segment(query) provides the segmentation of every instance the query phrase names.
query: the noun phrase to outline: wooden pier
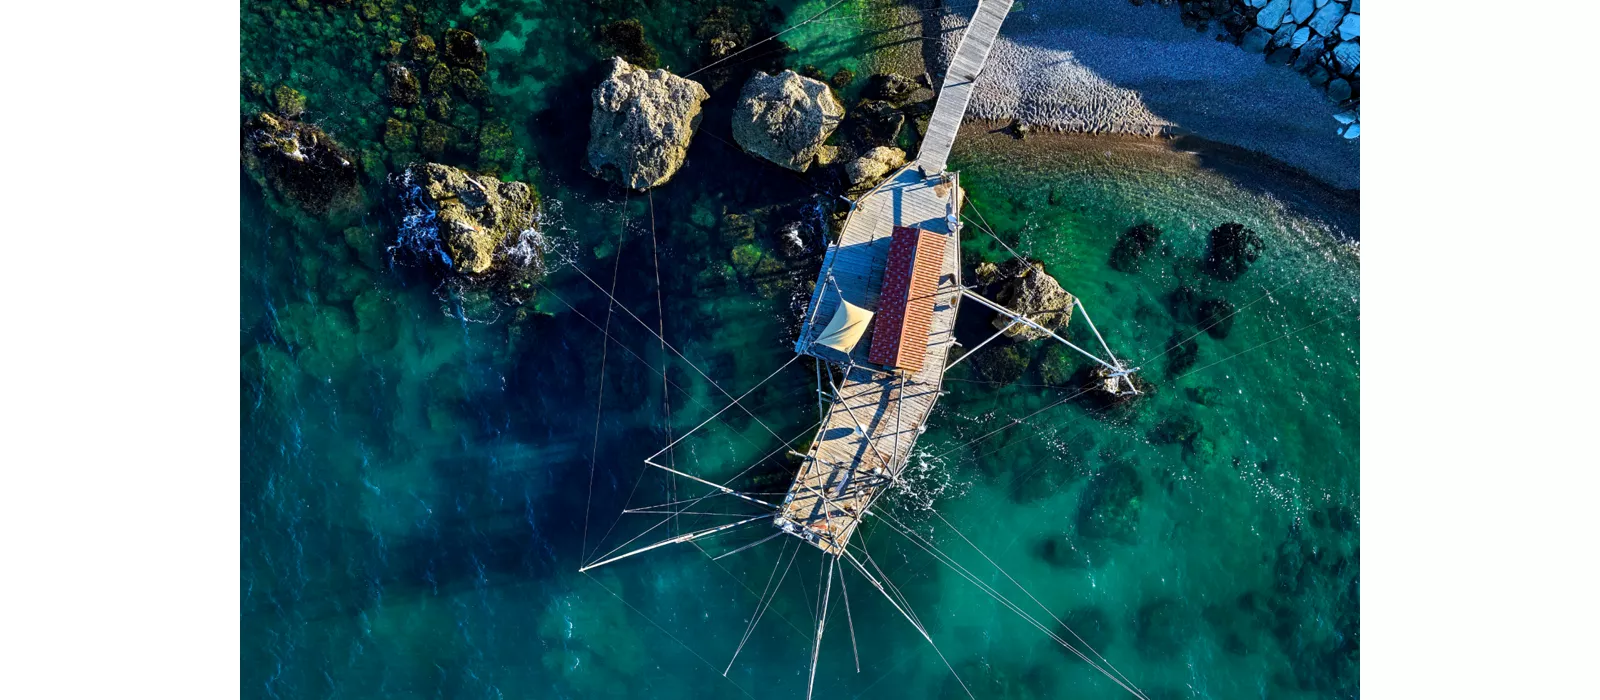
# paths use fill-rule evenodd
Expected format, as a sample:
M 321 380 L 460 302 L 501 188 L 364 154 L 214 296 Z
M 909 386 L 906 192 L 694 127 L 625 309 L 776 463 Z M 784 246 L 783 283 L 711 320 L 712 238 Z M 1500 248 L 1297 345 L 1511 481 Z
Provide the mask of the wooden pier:
M 958 214 L 963 204 L 958 175 L 946 171 L 946 162 L 970 98 L 973 83 L 980 72 L 1013 0 L 981 0 L 945 77 L 917 159 L 856 201 L 839 238 L 827 250 L 795 350 L 828 362 L 827 378 L 818 382 L 833 400 L 822 412 L 822 423 L 775 518 L 776 526 L 835 556 L 842 554 L 859 521 L 880 491 L 900 478 L 939 396 L 962 289 Z M 873 335 L 860 338 L 848 354 L 817 342 L 843 301 L 870 312 L 880 312 L 880 298 L 903 305 L 924 304 L 913 316 L 925 320 L 930 315 L 926 298 L 907 298 L 904 289 L 885 296 L 884 277 L 896 226 L 921 230 L 922 241 L 942 244 L 937 280 L 923 285 L 933 287 L 931 313 L 920 357 L 900 364 L 908 369 L 881 366 L 868 360 Z M 918 351 L 907 337 L 901 353 Z M 905 309 L 887 309 L 899 319 Z
M 823 421 L 779 513 L 778 526 L 832 554 L 841 554 L 860 517 L 880 489 L 899 477 L 939 393 L 961 293 L 959 236 L 950 219 L 960 209 L 960 189 L 953 173 L 924 179 L 911 164 L 858 202 L 841 235 L 826 254 L 796 350 L 832 363 L 823 385 L 836 399 L 824 411 Z M 868 361 L 871 333 L 847 356 L 830 348 L 813 344 L 843 300 L 867 310 L 877 310 L 892 234 L 895 226 L 923 229 L 945 245 L 932 305 L 932 320 L 921 353 L 921 368 L 911 373 L 895 372 Z

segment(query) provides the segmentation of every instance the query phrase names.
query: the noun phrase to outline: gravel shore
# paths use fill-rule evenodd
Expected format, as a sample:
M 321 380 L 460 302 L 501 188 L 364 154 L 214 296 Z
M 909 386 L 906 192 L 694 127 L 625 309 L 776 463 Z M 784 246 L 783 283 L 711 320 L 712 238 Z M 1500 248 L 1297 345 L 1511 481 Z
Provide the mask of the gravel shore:
M 1007 121 L 1015 118 L 1036 126 L 1071 132 L 1142 135 L 1188 135 L 1261 153 L 1342 189 L 1359 189 L 1359 144 L 1336 134 L 1338 108 L 1300 75 L 1286 67 L 1269 65 L 1260 56 L 1181 25 L 1176 7 L 1134 6 L 1126 0 L 1034 0 L 1008 17 L 985 70 L 979 78 L 966 118 Z M 925 66 L 937 82 L 956 47 L 971 4 L 957 1 L 945 9 L 928 9 L 923 16 L 923 66 L 904 66 L 918 72 Z

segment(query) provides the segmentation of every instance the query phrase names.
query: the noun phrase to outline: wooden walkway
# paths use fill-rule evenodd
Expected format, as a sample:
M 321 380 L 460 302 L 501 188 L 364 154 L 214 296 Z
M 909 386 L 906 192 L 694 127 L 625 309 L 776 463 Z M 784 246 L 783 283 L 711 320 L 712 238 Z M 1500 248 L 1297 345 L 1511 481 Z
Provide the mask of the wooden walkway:
M 1013 0 L 980 0 L 972 18 L 960 41 L 957 51 L 946 71 L 928 127 L 916 160 L 927 174 L 936 174 L 945 170 L 947 159 L 968 106 L 973 87 L 986 62 L 1001 25 L 1013 4 Z
M 835 555 L 842 553 L 863 512 L 883 487 L 898 478 L 938 397 L 961 294 L 959 238 L 948 218 L 961 207 L 958 179 L 954 174 L 923 178 L 912 163 L 859 201 L 840 237 L 827 251 L 796 350 L 836 364 L 823 382 L 838 387 L 834 402 L 824 411 L 823 421 L 779 513 L 778 526 Z M 860 307 L 876 311 L 894 225 L 920 228 L 945 236 L 945 249 L 922 369 L 913 374 L 892 373 L 869 363 L 870 333 L 862 338 L 849 358 L 827 347 L 811 345 L 843 298 Z

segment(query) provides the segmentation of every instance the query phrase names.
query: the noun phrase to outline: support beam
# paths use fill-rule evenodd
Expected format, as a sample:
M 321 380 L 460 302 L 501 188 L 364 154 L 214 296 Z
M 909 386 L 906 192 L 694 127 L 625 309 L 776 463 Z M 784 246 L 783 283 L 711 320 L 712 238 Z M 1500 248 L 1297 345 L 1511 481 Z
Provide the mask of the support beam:
M 719 533 L 754 521 L 773 517 L 773 514 L 764 514 L 733 523 L 674 537 L 619 555 L 579 568 L 580 573 L 629 557 L 667 545 L 692 541 L 707 536 Z
M 964 297 L 970 298 L 1035 330 L 1046 333 L 1051 337 L 1107 368 L 1115 372 L 1123 371 L 1121 367 L 1112 364 L 1090 353 L 1048 329 L 1017 312 L 985 298 L 970 289 L 963 289 Z

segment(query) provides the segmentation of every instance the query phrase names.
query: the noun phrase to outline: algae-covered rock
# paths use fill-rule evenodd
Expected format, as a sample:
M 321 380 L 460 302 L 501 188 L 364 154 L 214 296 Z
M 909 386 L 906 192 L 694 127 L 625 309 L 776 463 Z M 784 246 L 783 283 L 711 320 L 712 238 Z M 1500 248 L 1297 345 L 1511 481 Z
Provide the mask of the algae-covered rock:
M 285 117 L 292 118 L 300 116 L 306 108 L 306 99 L 302 93 L 286 85 L 280 85 L 273 91 L 273 103 L 277 113 Z
M 826 83 L 801 76 L 790 69 L 776 75 L 758 71 L 746 82 L 733 116 L 732 130 L 736 142 L 746 151 L 792 170 L 803 172 L 809 168 L 827 139 L 843 119 L 845 110 Z
M 657 49 L 646 38 L 642 24 L 636 17 L 609 23 L 601 27 L 597 33 L 597 37 L 602 55 L 612 55 L 620 57 L 629 63 L 648 70 L 659 68 L 660 58 Z
M 1238 223 L 1228 222 L 1215 228 L 1209 233 L 1208 248 L 1201 267 L 1215 279 L 1229 282 L 1237 280 L 1259 256 L 1264 247 L 1264 242 L 1255 232 Z
M 272 195 L 279 197 L 308 214 L 322 218 L 359 210 L 364 200 L 355 157 L 315 126 L 268 113 L 262 113 L 245 121 L 242 128 L 241 158 L 248 173 Z
M 879 147 L 873 149 L 846 165 L 846 174 L 852 189 L 860 189 L 874 186 L 890 173 L 904 165 L 906 161 L 906 153 L 898 148 Z
M 1124 272 L 1137 272 L 1142 258 L 1159 243 L 1162 233 L 1158 227 L 1146 222 L 1130 228 L 1119 237 L 1110 254 L 1109 263 L 1112 268 Z
M 400 216 L 399 245 L 414 253 L 439 260 L 460 276 L 484 277 L 494 273 L 517 270 L 541 273 L 542 246 L 536 226 L 539 212 L 539 196 L 530 186 L 519 182 L 502 182 L 493 177 L 435 163 L 414 163 L 396 178 Z
M 390 63 L 385 69 L 385 74 L 387 81 L 387 97 L 391 103 L 400 106 L 412 106 L 419 102 L 421 94 L 421 83 L 413 71 L 405 65 L 400 63 Z
M 642 190 L 665 183 L 683 166 L 691 140 L 702 119 L 701 104 L 710 96 L 700 84 L 659 69 L 651 71 L 642 70 L 619 58 L 612 58 L 609 76 L 594 90 L 587 163 L 590 173 L 636 190 Z
M 392 151 L 409 151 L 415 148 L 417 131 L 415 126 L 407 122 L 393 118 L 389 118 L 384 125 L 383 144 Z
M 477 37 L 468 31 L 457 29 L 447 29 L 444 34 L 442 58 L 454 67 L 464 68 L 481 75 L 487 68 L 487 55 Z
M 991 269 L 980 270 L 979 281 L 987 287 L 997 302 L 1023 315 L 1040 326 L 1051 331 L 1059 329 L 1070 320 L 1075 297 L 1065 291 L 1058 282 L 1044 271 L 1043 263 L 1035 260 L 1026 262 L 1013 258 Z M 1014 324 L 1005 332 L 1007 338 L 1030 340 L 1048 337 L 1049 333 L 1021 324 Z M 1011 321 L 1009 317 L 997 313 L 991 325 L 997 329 L 1006 328 Z
M 1022 378 L 1030 363 L 1030 358 L 1024 347 L 1014 344 L 1001 344 L 996 342 L 977 350 L 971 362 L 975 373 L 981 380 L 998 384 L 1009 384 Z

